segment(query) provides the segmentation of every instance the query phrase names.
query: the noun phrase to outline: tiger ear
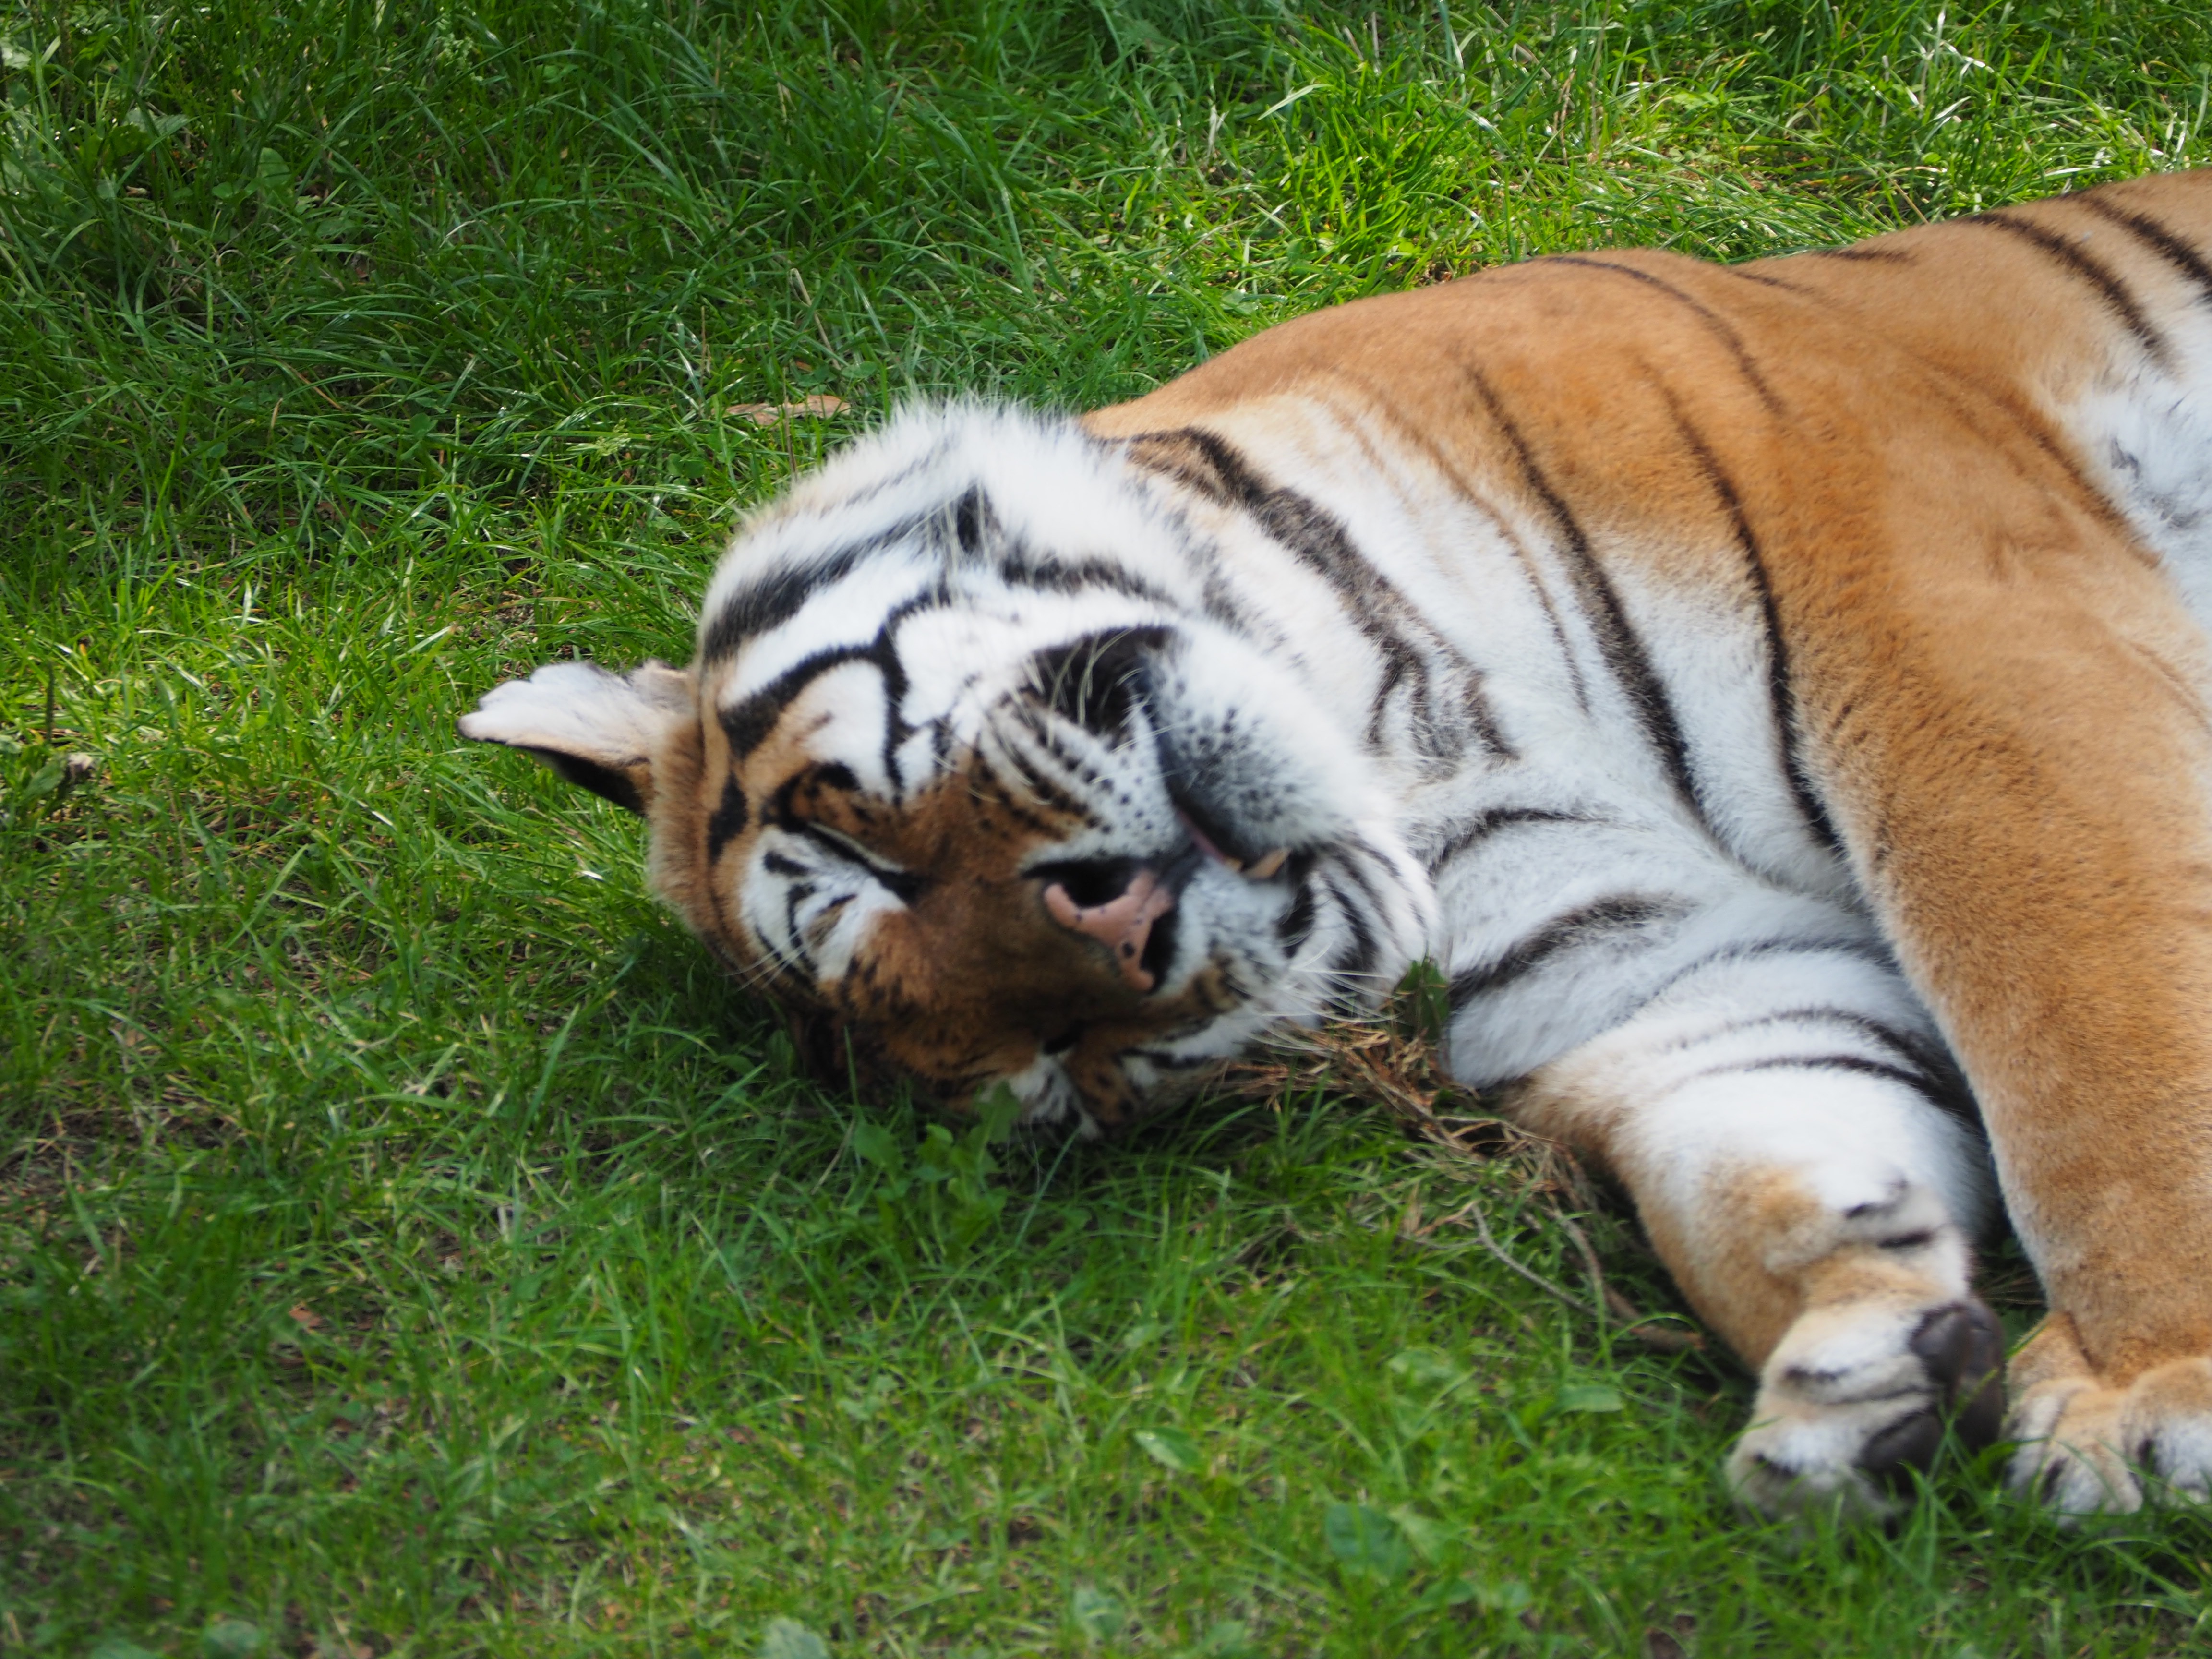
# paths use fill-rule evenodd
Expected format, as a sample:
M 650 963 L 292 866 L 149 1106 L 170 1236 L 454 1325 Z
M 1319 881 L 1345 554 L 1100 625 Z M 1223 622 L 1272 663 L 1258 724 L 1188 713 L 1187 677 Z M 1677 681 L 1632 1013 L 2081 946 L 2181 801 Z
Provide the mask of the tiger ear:
M 548 763 L 565 779 L 643 817 L 653 801 L 653 757 L 664 732 L 678 721 L 696 717 L 693 674 L 652 660 L 626 674 L 616 674 L 590 663 L 572 660 L 545 665 L 527 678 L 495 686 L 458 725 L 463 738 L 526 750 Z

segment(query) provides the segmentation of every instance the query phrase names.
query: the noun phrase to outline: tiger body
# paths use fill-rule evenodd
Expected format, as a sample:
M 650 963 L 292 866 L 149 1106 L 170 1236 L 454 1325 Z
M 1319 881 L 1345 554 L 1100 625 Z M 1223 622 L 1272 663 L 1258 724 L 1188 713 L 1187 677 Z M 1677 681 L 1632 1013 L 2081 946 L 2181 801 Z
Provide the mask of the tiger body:
M 2178 174 L 1733 269 L 1646 250 L 1550 258 L 1315 314 L 1263 333 L 1146 397 L 1071 422 L 970 406 L 908 413 L 749 522 L 709 589 L 693 666 L 616 677 L 565 664 L 494 693 L 463 730 L 535 750 L 653 819 L 654 881 L 706 941 L 777 995 L 829 1009 L 895 1061 L 957 1092 L 1009 1080 L 1037 1116 L 1111 1127 L 1272 1030 L 1369 1002 L 1425 956 L 1449 985 L 1449 1070 L 1616 1173 L 1691 1303 L 1762 1376 L 1729 1474 L 1750 1504 L 1887 1509 L 1899 1469 L 1927 1462 L 1947 1416 L 1983 1438 L 1997 1428 L 1996 1323 L 1971 1294 L 1971 1241 L 2002 1203 L 2041 1273 L 2054 1311 L 2013 1365 L 2014 1475 L 2069 1513 L 2212 1487 L 2212 176 Z

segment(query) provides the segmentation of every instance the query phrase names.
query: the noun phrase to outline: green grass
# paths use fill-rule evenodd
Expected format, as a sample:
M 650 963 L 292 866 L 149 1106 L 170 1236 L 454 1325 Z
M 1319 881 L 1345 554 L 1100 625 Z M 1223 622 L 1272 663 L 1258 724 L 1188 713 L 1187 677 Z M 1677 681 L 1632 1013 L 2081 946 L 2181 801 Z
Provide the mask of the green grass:
M 2212 30 L 2197 4 L 1426 4 L 1322 12 L 1164 0 L 722 6 L 224 0 L 203 7 L 15 6 L 5 13 L 0 301 L 0 1646 L 63 1653 L 842 1655 L 2160 1654 L 2203 1649 L 2212 1529 L 2185 1516 L 2058 1533 L 1960 1466 L 1895 1533 L 1791 1540 L 1733 1517 L 1714 1476 L 1749 1391 L 1729 1364 L 1610 1341 L 1433 1219 L 1474 1197 L 1531 1267 L 1579 1282 L 1548 1205 L 1585 1203 L 1525 1158 L 1468 1167 L 1406 1139 L 1380 1110 L 1327 1089 L 1200 1107 L 1111 1150 L 931 1139 L 910 1108 L 802 1082 L 781 1035 L 642 894 L 639 828 L 512 757 L 459 745 L 452 720 L 493 682 L 552 653 L 678 657 L 729 516 L 908 392 L 983 391 L 1075 406 L 1133 394 L 1265 324 L 1324 303 L 1549 250 L 1634 241 L 1744 258 L 2203 159 Z M 1577 1211 L 1632 1297 L 1671 1305 L 1628 1222 L 1606 1206 Z M 732 409 L 818 392 L 849 401 L 846 422 L 759 428 Z

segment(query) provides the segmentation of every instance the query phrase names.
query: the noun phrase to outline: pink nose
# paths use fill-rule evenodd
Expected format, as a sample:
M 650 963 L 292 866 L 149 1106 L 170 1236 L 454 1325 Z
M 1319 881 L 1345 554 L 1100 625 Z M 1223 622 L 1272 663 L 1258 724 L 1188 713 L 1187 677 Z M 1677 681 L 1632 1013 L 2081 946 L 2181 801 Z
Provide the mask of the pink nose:
M 1043 890 L 1042 898 L 1048 913 L 1060 926 L 1099 940 L 1109 947 L 1126 982 L 1139 992 L 1150 992 L 1155 979 L 1140 963 L 1153 922 L 1173 908 L 1176 896 L 1151 870 L 1139 870 L 1124 893 L 1103 904 L 1085 908 L 1078 905 L 1061 884 L 1053 884 Z

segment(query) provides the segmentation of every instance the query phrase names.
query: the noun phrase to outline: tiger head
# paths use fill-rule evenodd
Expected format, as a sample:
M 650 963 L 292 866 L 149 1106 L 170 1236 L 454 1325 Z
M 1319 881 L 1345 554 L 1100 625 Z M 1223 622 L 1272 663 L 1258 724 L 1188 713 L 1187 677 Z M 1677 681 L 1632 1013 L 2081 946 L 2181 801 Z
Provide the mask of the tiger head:
M 522 748 L 650 821 L 653 885 L 728 965 L 788 1007 L 826 1015 L 844 1043 L 934 1085 L 953 1103 L 1004 1081 L 1035 1120 L 1107 1129 L 1175 1095 L 1270 1027 L 1372 1001 L 1422 949 L 1428 884 L 1391 823 L 1390 791 L 1357 736 L 1313 691 L 1282 627 L 1238 593 L 1231 522 L 1204 526 L 1171 487 L 1076 425 L 1011 410 L 957 407 L 908 412 L 836 458 L 744 523 L 711 581 L 690 668 L 649 664 L 624 674 L 564 661 L 495 689 L 460 725 L 465 737 Z

